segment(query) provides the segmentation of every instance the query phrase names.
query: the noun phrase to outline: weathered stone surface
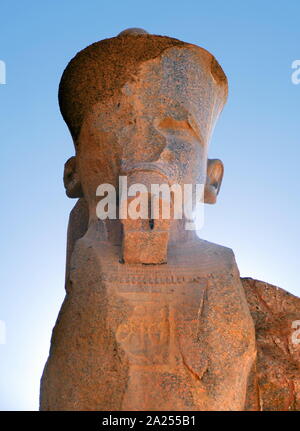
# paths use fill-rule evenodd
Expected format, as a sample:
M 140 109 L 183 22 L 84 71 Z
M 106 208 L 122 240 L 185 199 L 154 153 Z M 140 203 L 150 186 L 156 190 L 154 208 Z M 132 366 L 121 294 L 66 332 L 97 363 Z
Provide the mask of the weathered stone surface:
M 300 299 L 278 287 L 250 278 L 243 278 L 242 282 L 255 326 L 257 349 L 256 375 L 253 376 L 248 392 L 247 410 L 300 410 L 300 331 L 296 332 L 300 327 Z
M 257 359 L 253 365 L 249 378 L 245 410 L 251 410 L 279 411 L 286 410 L 300 410 L 300 299 L 280 288 L 267 283 L 249 278 L 241 278 L 249 307 L 255 326 L 257 350 Z M 67 257 L 73 251 L 76 241 L 86 233 L 88 218 L 87 206 L 84 199 L 80 199 L 71 212 L 68 233 L 68 250 Z
M 62 77 L 59 93 L 61 111 L 73 137 L 76 155 L 66 163 L 64 179 L 67 196 L 80 198 L 71 214 L 68 235 L 66 278 L 66 296 L 53 331 L 50 353 L 41 381 L 41 410 L 244 410 L 250 373 L 255 367 L 256 350 L 254 326 L 233 253 L 230 249 L 198 239 L 195 231 L 185 230 L 186 219 L 154 220 L 99 219 L 96 211 L 100 198 L 97 192 L 99 184 L 108 183 L 118 189 L 119 175 L 126 176 L 129 184 L 139 182 L 146 186 L 153 182 L 171 185 L 205 184 L 205 202 L 215 203 L 223 175 L 223 163 L 216 159 L 208 161 L 208 145 L 212 131 L 227 98 L 227 81 L 224 73 L 213 56 L 204 49 L 171 38 L 151 35 L 136 29 L 120 33 L 118 37 L 97 42 L 79 53 L 69 64 Z
M 179 251 L 175 249 L 170 251 L 168 264 L 155 266 L 126 265 L 118 263 L 118 247 L 101 243 L 84 237 L 77 242 L 72 259 L 68 291 L 53 333 L 51 353 L 43 375 L 41 406 L 45 410 L 238 410 L 244 409 L 247 376 L 255 355 L 253 328 L 241 287 L 232 252 L 228 249 L 204 242 L 187 246 Z

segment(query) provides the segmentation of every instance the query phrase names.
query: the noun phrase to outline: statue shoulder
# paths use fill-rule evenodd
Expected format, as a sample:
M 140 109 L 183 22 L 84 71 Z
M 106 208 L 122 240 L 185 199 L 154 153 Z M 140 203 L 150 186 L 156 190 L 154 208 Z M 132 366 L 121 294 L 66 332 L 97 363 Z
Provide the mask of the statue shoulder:
M 238 277 L 239 274 L 233 250 L 225 246 L 213 243 L 205 240 L 199 239 L 193 247 L 191 251 L 187 254 L 190 260 L 196 263 L 198 268 L 207 269 L 205 270 L 209 272 L 220 273 L 218 272 L 225 273 L 223 272 L 231 273 L 235 272 Z
M 232 264 L 232 263 L 236 264 L 235 257 L 235 255 L 232 249 L 226 246 L 225 246 L 211 242 L 204 240 L 200 240 L 201 248 L 207 252 L 210 256 L 214 256 L 214 255 Z

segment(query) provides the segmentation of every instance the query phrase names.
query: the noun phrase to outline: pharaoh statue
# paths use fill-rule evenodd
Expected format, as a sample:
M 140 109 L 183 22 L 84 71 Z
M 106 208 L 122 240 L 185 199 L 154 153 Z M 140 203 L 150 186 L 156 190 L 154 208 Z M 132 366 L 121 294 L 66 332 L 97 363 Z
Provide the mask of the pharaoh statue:
M 67 195 L 72 198 L 79 198 L 70 216 L 68 232 L 66 278 L 66 295 L 52 334 L 50 354 L 42 376 L 40 406 L 41 410 L 231 410 L 262 410 L 262 398 L 271 399 L 276 388 L 283 386 L 275 377 L 271 386 L 264 386 L 267 365 L 258 370 L 259 364 L 269 364 L 257 338 L 257 313 L 261 304 L 256 294 L 260 288 L 252 279 L 241 280 L 232 250 L 199 238 L 195 229 L 187 229 L 188 217 L 153 218 L 151 214 L 145 218 L 99 217 L 98 205 L 105 197 L 97 193 L 100 184 L 108 184 L 119 192 L 121 177 L 126 179 L 128 187 L 141 184 L 149 190 L 152 184 L 174 186 L 203 185 L 202 199 L 206 203 L 215 203 L 220 187 L 224 170 L 221 160 L 208 160 L 208 147 L 213 128 L 226 101 L 228 89 L 226 76 L 214 56 L 203 48 L 168 37 L 152 35 L 141 29 L 129 29 L 112 38 L 94 43 L 77 54 L 65 69 L 59 86 L 59 101 L 61 112 L 73 138 L 75 153 L 65 164 L 64 181 Z M 134 197 L 128 196 L 121 201 L 117 200 L 117 212 L 131 205 Z M 293 297 L 290 316 L 294 318 L 299 307 L 298 299 Z M 297 357 L 293 376 L 288 378 L 300 381 Z M 190 203 L 193 212 L 197 203 L 192 194 Z M 284 404 L 291 394 L 283 394 Z M 276 287 L 271 287 L 271 296 L 277 292 Z M 173 194 L 169 205 L 174 205 Z M 266 340 L 265 332 L 260 339 Z

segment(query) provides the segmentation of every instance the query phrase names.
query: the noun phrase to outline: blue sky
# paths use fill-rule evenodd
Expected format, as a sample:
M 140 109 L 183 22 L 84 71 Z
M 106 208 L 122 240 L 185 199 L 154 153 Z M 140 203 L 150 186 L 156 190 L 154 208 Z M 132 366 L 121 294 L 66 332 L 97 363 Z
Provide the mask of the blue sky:
M 6 62 L 8 83 L 0 86 L 1 195 L 2 207 L 0 319 L 6 323 L 6 344 L 0 345 L 0 410 L 33 410 L 38 408 L 39 381 L 48 352 L 51 332 L 64 296 L 65 245 L 68 214 L 75 202 L 65 196 L 62 181 L 63 163 L 74 153 L 71 138 L 59 112 L 57 101 L 57 90 L 61 74 L 68 61 L 80 50 L 95 41 L 114 36 L 127 27 L 142 27 L 151 33 L 171 36 L 204 47 L 215 55 L 228 77 L 230 89 L 228 102 L 218 123 L 211 142 L 210 157 L 222 159 L 225 165 L 225 176 L 217 205 L 206 208 L 202 238 L 230 247 L 234 250 L 241 274 L 267 281 L 300 295 L 299 274 L 299 227 L 300 85 L 293 85 L 291 79 L 293 61 L 300 58 L 300 4 L 297 0 L 283 1 L 183 1 L 172 0 L 144 2 L 140 1 L 74 1 L 3 1 L 1 2 L 0 59 Z

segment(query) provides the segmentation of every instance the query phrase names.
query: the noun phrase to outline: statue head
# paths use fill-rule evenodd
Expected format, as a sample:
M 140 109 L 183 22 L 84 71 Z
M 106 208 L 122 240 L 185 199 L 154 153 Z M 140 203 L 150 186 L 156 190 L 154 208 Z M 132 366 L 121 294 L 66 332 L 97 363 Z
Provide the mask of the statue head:
M 140 29 L 129 29 L 110 39 L 106 39 L 91 45 L 80 52 L 70 61 L 62 76 L 59 91 L 60 109 L 73 138 L 76 155 L 66 163 L 64 179 L 67 195 L 71 197 L 84 197 L 88 203 L 90 222 L 97 219 L 96 207 L 100 197 L 95 194 L 99 184 L 108 183 L 118 188 L 119 176 L 127 176 L 129 184 L 141 183 L 147 186 L 151 184 L 205 184 L 205 202 L 214 203 L 219 190 L 223 174 L 223 166 L 221 160 L 208 160 L 208 144 L 216 121 L 226 101 L 228 88 L 226 76 L 214 57 L 205 49 L 172 38 L 152 35 Z M 166 260 L 166 249 L 169 238 L 170 224 L 161 221 L 151 233 L 139 220 L 123 221 L 124 239 L 123 250 L 125 261 L 138 262 L 137 253 L 133 258 L 131 250 L 134 244 L 140 244 L 143 250 L 152 241 L 152 256 L 159 250 L 157 258 L 141 258 L 142 263 L 160 263 Z

